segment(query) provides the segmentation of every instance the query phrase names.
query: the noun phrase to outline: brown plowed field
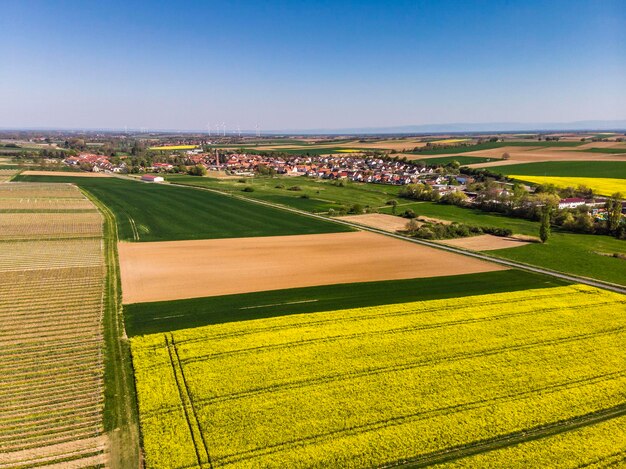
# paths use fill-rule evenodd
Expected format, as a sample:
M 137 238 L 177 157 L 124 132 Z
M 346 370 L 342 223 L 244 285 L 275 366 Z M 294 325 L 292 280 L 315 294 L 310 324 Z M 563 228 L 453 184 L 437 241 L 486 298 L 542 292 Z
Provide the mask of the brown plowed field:
M 365 226 L 392 232 L 401 231 L 405 229 L 409 220 L 397 216 L 384 214 L 365 214 L 361 215 L 353 215 L 337 217 L 339 219 L 359 224 Z
M 119 251 L 124 303 L 159 301 L 331 284 L 432 277 L 501 270 L 501 266 L 368 232 L 351 232 L 330 234 L 226 239 L 140 243 L 119 243 Z
M 527 241 L 509 237 L 500 237 L 487 234 L 478 236 L 445 240 L 439 241 L 440 243 L 460 248 L 478 251 L 485 251 L 503 249 L 522 246 L 530 243 Z

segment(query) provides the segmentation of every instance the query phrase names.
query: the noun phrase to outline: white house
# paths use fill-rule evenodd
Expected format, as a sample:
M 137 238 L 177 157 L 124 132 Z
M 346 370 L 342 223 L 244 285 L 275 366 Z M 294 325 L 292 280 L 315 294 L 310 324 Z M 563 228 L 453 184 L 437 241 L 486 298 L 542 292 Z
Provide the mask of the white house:
M 585 204 L 585 199 L 581 198 L 564 198 L 566 199 L 561 199 L 559 202 L 558 208 L 560 209 L 571 208 L 575 208 L 577 207 Z
M 141 176 L 141 180 L 145 182 L 155 183 L 159 183 L 164 182 L 164 177 L 146 174 Z

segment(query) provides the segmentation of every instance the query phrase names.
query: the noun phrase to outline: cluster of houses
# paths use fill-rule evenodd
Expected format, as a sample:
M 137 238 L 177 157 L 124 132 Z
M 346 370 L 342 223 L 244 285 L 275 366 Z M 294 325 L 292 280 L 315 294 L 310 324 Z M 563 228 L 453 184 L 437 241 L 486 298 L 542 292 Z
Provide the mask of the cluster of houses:
M 277 174 L 289 176 L 304 176 L 335 180 L 345 179 L 356 182 L 402 185 L 412 184 L 420 182 L 431 184 L 436 190 L 450 191 L 463 189 L 458 184 L 465 184 L 467 179 L 460 176 L 454 185 L 447 185 L 449 177 L 438 174 L 431 168 L 422 167 L 404 162 L 382 159 L 351 156 L 296 156 L 286 159 L 247 154 L 232 154 L 220 169 L 226 169 L 236 175 L 252 175 L 262 166 L 273 171 Z
M 588 199 L 582 198 L 565 198 L 560 200 L 558 207 L 560 209 L 573 209 L 581 206 L 585 206 L 589 208 L 589 211 L 594 218 L 599 221 L 606 220 L 607 214 L 606 206 L 607 198 L 597 197 Z M 622 213 L 626 215 L 626 203 L 622 203 Z
M 81 153 L 76 156 L 72 156 L 65 158 L 64 163 L 69 166 L 89 166 L 93 172 L 102 172 L 107 171 L 117 173 L 123 173 L 128 171 L 126 165 L 123 161 L 118 165 L 114 165 L 110 160 L 108 156 L 86 153 Z

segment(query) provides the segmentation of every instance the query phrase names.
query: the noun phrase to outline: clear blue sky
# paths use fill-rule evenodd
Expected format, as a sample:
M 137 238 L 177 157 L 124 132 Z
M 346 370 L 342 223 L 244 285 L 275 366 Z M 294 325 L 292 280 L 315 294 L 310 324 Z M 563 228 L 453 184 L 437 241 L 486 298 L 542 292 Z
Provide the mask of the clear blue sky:
M 597 119 L 626 119 L 626 0 L 585 1 L 463 1 L 245 2 L 224 0 L 219 2 L 97 1 L 4 1 L 0 5 L 0 127 L 41 126 L 49 127 L 198 129 L 223 121 L 230 127 L 253 128 L 258 121 L 263 129 L 329 128 L 465 122 L 551 122 Z

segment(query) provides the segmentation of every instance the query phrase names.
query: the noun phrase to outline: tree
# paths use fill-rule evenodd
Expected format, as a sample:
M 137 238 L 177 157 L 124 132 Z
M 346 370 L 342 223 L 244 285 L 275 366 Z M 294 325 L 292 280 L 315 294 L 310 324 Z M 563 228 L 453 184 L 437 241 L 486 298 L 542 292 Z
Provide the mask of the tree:
M 542 243 L 546 243 L 549 238 L 551 233 L 550 224 L 550 219 L 551 207 L 548 205 L 544 205 L 542 209 L 540 231 L 539 235 Z
M 411 219 L 405 226 L 405 231 L 410 235 L 415 235 L 421 227 L 421 223 L 417 222 L 415 219 Z
M 202 165 L 198 165 L 191 167 L 188 171 L 188 175 L 202 176 L 206 175 L 207 171 L 205 167 Z
M 607 210 L 607 227 L 608 231 L 612 234 L 616 233 L 619 227 L 621 221 L 622 201 L 622 193 L 615 193 L 607 200 L 605 206 Z

